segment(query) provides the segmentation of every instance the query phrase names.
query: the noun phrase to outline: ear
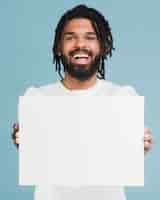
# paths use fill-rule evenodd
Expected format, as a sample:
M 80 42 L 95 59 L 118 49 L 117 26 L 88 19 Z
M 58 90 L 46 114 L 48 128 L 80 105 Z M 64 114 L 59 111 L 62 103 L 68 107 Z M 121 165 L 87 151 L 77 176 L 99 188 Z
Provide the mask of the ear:
M 58 50 L 57 54 L 60 58 L 61 55 L 61 52 L 59 51 Z
M 102 47 L 101 50 L 101 56 L 105 56 L 104 57 L 108 54 L 110 49 L 108 48 L 110 47 L 104 47 L 106 48 Z
M 105 55 L 105 51 L 103 47 L 101 47 L 100 52 L 100 56 L 104 56 Z
M 60 57 L 62 55 L 61 51 L 61 47 L 59 43 L 57 50 L 57 55 Z

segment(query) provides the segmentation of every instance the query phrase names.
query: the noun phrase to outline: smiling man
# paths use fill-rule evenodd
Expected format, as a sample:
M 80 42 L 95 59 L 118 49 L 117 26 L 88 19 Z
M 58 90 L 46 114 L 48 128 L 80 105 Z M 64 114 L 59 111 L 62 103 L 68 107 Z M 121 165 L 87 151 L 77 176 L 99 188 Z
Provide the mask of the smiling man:
M 30 95 L 34 96 L 38 95 L 42 96 L 71 95 L 86 95 L 99 96 L 103 95 L 110 96 L 131 96 L 137 95 L 135 90 L 130 86 L 121 86 L 112 82 L 105 80 L 105 69 L 104 60 L 111 56 L 114 48 L 113 45 L 113 40 L 110 27 L 108 22 L 100 12 L 92 8 L 89 8 L 84 5 L 80 5 L 66 12 L 61 18 L 57 26 L 55 34 L 55 38 L 53 46 L 53 55 L 56 68 L 60 76 L 61 80 L 51 84 L 37 88 L 33 87 L 27 89 L 25 95 Z M 41 186 L 37 186 L 35 192 L 35 200 L 112 200 L 126 200 L 124 188 L 120 187 L 108 187 L 100 188 L 102 187 L 84 188 L 72 188 Z M 152 141 L 151 130 L 147 128 L 144 131 L 144 151 L 147 152 L 150 148 Z M 19 131 L 18 124 L 14 125 L 13 137 L 14 141 L 17 146 L 19 145 Z
M 96 81 L 96 72 L 98 69 L 100 63 L 101 55 L 101 49 L 98 36 L 97 35 L 91 23 L 88 19 L 78 18 L 80 19 L 73 19 L 70 21 L 68 23 L 64 28 L 64 29 L 62 33 L 61 41 L 58 48 L 58 53 L 61 57 L 61 60 L 66 71 L 64 81 L 66 83 L 68 78 L 67 77 L 69 76 L 75 79 L 84 83 L 84 81 L 87 82 L 93 80 L 91 81 Z

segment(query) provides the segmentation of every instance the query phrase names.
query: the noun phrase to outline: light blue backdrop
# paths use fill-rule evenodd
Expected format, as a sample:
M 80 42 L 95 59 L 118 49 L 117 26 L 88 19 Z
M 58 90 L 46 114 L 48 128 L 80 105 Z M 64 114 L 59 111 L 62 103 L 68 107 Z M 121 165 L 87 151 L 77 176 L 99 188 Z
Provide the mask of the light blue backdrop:
M 121 84 L 129 84 L 134 86 L 137 90 L 139 94 L 145 96 L 145 123 L 152 128 L 155 142 L 151 152 L 145 157 L 145 187 L 141 188 L 131 188 L 127 189 L 127 195 L 129 200 L 156 200 L 160 199 L 160 166 L 159 153 L 160 149 L 159 142 L 159 118 L 160 108 L 159 104 L 160 96 L 159 90 L 160 82 L 159 78 L 160 70 L 160 63 L 159 59 L 160 47 L 160 27 L 159 20 L 160 16 L 159 12 L 160 2 L 157 0 L 148 1 L 144 0 L 136 0 L 132 1 L 124 0 L 118 1 L 114 0 L 80 1 L 61 1 L 47 0 L 43 1 L 35 0 L 24 0 L 18 1 L 1 0 L 0 3 L 0 94 L 0 154 L 1 158 L 0 167 L 0 199 L 11 200 L 31 200 L 33 193 L 33 187 L 18 187 L 18 154 L 10 139 L 12 123 L 16 121 L 17 115 L 17 106 L 18 96 L 23 94 L 26 87 L 33 85 L 41 85 L 55 81 L 58 77 L 55 72 L 52 62 L 51 50 L 54 32 L 55 27 L 59 18 L 65 10 L 74 6 L 80 3 L 84 3 L 101 11 L 109 19 L 113 32 L 116 50 L 113 55 L 112 59 L 108 61 L 107 78 Z

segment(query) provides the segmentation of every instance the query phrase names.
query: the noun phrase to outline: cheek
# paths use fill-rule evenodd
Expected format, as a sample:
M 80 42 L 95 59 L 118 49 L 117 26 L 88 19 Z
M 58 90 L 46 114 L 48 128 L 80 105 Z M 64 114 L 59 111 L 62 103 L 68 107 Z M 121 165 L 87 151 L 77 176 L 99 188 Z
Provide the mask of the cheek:
M 92 52 L 95 56 L 96 55 L 100 54 L 101 50 L 100 50 L 99 46 L 94 46 L 96 47 L 92 48 Z
M 71 44 L 65 44 L 65 45 L 61 47 L 61 50 L 62 54 L 67 55 L 68 55 L 68 54 L 71 50 L 72 49 L 73 49 Z
M 94 54 L 99 54 L 101 52 L 101 48 L 99 44 L 100 43 L 95 42 L 97 43 L 92 43 L 94 44 L 90 45 L 90 47 L 93 53 L 94 51 Z

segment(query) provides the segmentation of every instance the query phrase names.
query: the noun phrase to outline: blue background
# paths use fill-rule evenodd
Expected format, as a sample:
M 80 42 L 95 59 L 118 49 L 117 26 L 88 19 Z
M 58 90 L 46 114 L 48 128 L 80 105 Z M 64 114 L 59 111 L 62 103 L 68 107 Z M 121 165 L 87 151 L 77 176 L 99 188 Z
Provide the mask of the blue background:
M 23 94 L 25 89 L 32 85 L 38 86 L 52 82 L 58 79 L 52 60 L 51 50 L 52 46 L 55 26 L 61 15 L 68 9 L 80 3 L 84 3 L 101 11 L 108 19 L 111 25 L 116 49 L 112 57 L 107 63 L 107 79 L 111 80 L 117 83 L 131 85 L 135 87 L 139 94 L 145 96 L 145 121 L 148 126 L 152 128 L 155 143 L 151 151 L 145 158 L 145 187 L 140 188 L 136 187 L 127 189 L 127 195 L 129 200 L 156 200 L 160 199 L 160 166 L 159 153 L 160 149 L 159 142 L 159 117 L 160 109 L 159 105 L 160 95 L 159 90 L 160 82 L 159 78 L 160 70 L 159 66 L 160 62 L 159 60 L 160 44 L 159 40 L 160 32 L 160 27 L 159 23 L 160 13 L 159 14 L 160 1 L 156 0 L 149 1 L 143 0 L 137 0 L 131 1 L 127 0 L 115 1 L 117 0 L 77 1 L 61 1 L 47 0 L 43 1 L 33 0 L 24 0 L 18 1 L 0 0 L 0 7 L 0 94 L 0 155 L 1 159 L 0 166 L 0 199 L 11 200 L 28 200 L 32 199 L 34 187 L 22 187 L 18 186 L 18 155 L 17 151 L 13 145 L 10 137 L 13 123 L 17 120 L 17 108 L 18 96 Z

